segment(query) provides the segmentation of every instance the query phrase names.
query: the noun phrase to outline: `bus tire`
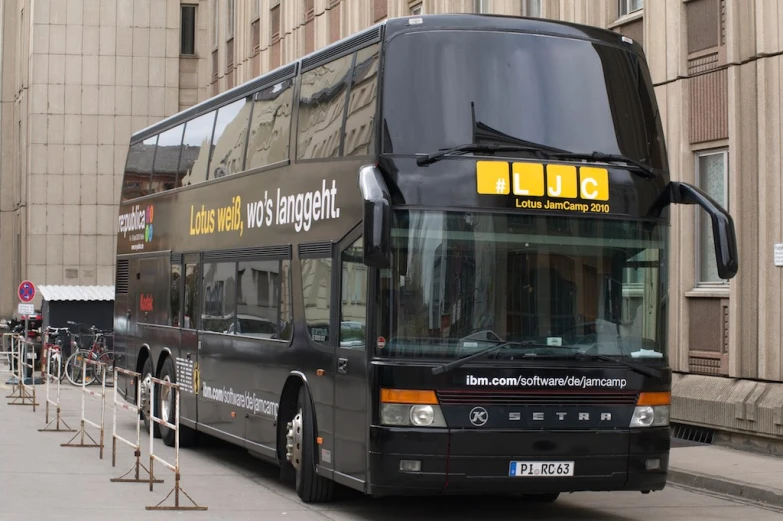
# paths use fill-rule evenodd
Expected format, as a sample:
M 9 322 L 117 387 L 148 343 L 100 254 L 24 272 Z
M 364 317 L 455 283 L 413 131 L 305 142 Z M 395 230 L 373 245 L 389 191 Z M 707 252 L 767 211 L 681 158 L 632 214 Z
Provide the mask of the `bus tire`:
M 302 386 L 299 390 L 296 412 L 289 425 L 286 438 L 288 446 L 287 451 L 291 453 L 291 462 L 295 470 L 295 486 L 297 494 L 306 503 L 315 503 L 331 501 L 334 491 L 334 482 L 316 474 L 315 461 L 315 438 L 313 424 L 314 416 L 306 388 Z
M 139 409 L 144 425 L 146 433 L 149 433 L 151 421 L 147 412 L 147 406 L 153 406 L 149 404 L 150 396 L 149 389 L 147 388 L 150 384 L 147 381 L 148 377 L 152 377 L 155 376 L 153 362 L 151 356 L 147 353 L 141 373 L 141 380 L 139 384 L 142 388 L 142 401 L 144 405 L 138 403 Z M 155 423 L 153 426 L 153 438 L 160 438 L 161 436 L 159 424 Z M 159 410 L 155 409 L 156 416 L 159 415 Z
M 171 391 L 167 393 L 167 389 L 163 386 L 158 386 L 158 392 L 156 392 L 157 410 L 162 412 L 160 417 L 172 424 L 175 422 L 174 413 L 176 405 L 175 397 L 175 393 Z M 166 356 L 163 362 L 160 373 L 159 379 L 176 383 L 176 375 L 173 362 L 171 356 Z M 180 447 L 185 447 L 193 445 L 196 435 L 196 431 L 188 427 L 183 426 L 180 422 L 179 429 L 179 437 Z M 171 447 L 175 446 L 175 431 L 165 426 L 159 425 L 162 440 L 165 445 Z M 167 394 L 168 403 L 164 406 L 163 399 L 165 394 Z M 169 418 L 163 413 L 168 410 Z

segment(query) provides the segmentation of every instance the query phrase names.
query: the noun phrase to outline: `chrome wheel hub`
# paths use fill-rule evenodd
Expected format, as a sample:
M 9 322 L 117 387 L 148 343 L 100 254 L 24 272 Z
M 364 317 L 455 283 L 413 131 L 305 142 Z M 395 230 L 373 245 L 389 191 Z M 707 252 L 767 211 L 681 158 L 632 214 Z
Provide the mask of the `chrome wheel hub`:
M 167 386 L 161 386 L 161 405 L 162 419 L 169 423 L 173 423 L 171 416 L 171 411 L 172 407 L 171 400 L 171 388 Z M 171 381 L 168 375 L 162 379 L 167 383 L 170 383 Z
M 149 405 L 150 401 L 151 379 L 151 375 L 147 374 L 141 382 L 141 402 L 140 407 L 144 414 L 149 417 L 150 410 Z
M 300 410 L 292 420 L 287 424 L 286 445 L 286 458 L 296 470 L 299 470 L 301 463 L 302 429 L 302 411 Z

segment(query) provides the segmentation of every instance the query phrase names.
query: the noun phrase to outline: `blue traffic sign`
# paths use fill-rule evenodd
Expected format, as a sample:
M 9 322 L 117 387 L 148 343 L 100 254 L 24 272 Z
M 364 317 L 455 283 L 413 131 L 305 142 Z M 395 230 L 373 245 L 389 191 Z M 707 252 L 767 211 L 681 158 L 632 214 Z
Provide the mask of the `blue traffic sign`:
M 21 301 L 26 303 L 31 302 L 34 298 L 36 293 L 34 284 L 30 281 L 25 280 L 19 285 L 18 292 L 19 297 Z

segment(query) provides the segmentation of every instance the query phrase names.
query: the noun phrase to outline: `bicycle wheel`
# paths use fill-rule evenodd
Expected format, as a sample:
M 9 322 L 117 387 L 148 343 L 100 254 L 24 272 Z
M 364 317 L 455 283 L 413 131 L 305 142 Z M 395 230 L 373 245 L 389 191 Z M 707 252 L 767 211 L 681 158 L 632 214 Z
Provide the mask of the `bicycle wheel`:
M 106 370 L 104 374 L 99 368 L 96 368 L 97 376 L 96 380 L 100 383 L 103 383 L 105 373 L 105 385 L 109 386 L 114 384 L 114 362 L 112 354 L 108 352 L 103 352 L 98 357 L 97 361 L 105 365 Z
M 61 351 L 53 351 L 50 356 L 47 360 L 47 372 L 50 377 L 55 380 L 59 377 L 60 382 L 65 376 L 65 368 Z
M 71 354 L 67 359 L 65 369 L 66 377 L 71 384 L 75 386 L 81 386 L 84 379 L 84 385 L 88 385 L 92 384 L 96 377 L 96 372 L 94 366 L 88 365 L 85 373 L 83 366 L 84 357 L 89 357 L 89 351 L 80 349 Z

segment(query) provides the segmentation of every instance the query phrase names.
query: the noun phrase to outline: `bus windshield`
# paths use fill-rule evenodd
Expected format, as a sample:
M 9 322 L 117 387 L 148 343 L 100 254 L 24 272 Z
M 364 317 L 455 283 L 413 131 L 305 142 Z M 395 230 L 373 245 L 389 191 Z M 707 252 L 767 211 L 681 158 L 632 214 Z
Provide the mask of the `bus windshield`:
M 392 231 L 393 266 L 381 276 L 379 323 L 381 335 L 388 341 L 376 350 L 379 357 L 458 358 L 503 341 L 515 342 L 502 353 L 531 353 L 531 348 L 518 342 L 534 343 L 540 355 L 559 356 L 578 352 L 652 360 L 665 358 L 666 277 L 662 270 L 665 234 L 662 223 L 548 216 L 425 211 L 398 211 Z
M 655 168 L 665 168 L 664 145 L 651 82 L 642 58 L 630 50 L 584 40 L 520 33 L 479 31 L 423 31 L 394 37 L 386 50 L 383 122 L 383 153 L 401 155 L 428 153 L 464 144 L 480 143 L 525 144 L 533 143 L 571 152 L 621 154 Z

